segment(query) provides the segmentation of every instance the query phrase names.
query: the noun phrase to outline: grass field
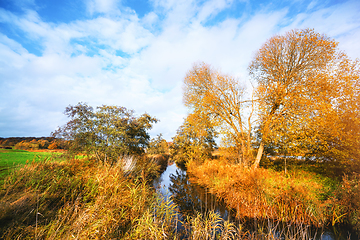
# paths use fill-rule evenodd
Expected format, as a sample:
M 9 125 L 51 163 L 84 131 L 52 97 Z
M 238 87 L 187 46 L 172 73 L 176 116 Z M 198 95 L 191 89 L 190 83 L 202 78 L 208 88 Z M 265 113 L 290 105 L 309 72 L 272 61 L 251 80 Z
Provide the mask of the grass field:
M 51 157 L 52 156 L 62 154 L 58 152 L 43 151 L 41 152 L 35 152 L 23 150 L 9 149 L 0 149 L 0 179 L 6 176 L 12 169 L 16 169 L 17 167 L 22 166 L 28 162 L 29 164 L 33 161 L 41 161 Z

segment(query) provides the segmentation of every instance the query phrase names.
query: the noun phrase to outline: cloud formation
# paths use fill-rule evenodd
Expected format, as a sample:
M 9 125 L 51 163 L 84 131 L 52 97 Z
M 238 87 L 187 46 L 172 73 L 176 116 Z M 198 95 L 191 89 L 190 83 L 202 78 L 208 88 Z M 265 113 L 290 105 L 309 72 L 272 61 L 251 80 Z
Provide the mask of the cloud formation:
M 360 19 L 358 15 L 360 8 L 360 3 L 356 1 L 337 2 L 324 4 L 316 1 L 300 1 L 293 5 L 290 0 L 286 5 L 276 5 L 272 3 L 259 3 L 224 0 L 197 1 L 193 0 L 179 1 L 169 1 L 155 0 L 149 1 L 145 10 L 142 5 L 128 6 L 125 1 L 105 0 L 78 0 L 77 4 L 80 9 L 75 20 L 53 21 L 41 14 L 47 11 L 46 2 L 38 1 L 16 1 L 12 6 L 9 2 L 0 6 L 0 26 L 3 30 L 0 34 L 0 137 L 19 136 L 48 136 L 56 127 L 64 124 L 67 120 L 62 113 L 67 105 L 74 105 L 81 101 L 86 102 L 93 106 L 105 105 L 118 105 L 133 109 L 139 114 L 146 112 L 161 119 L 151 132 L 153 136 L 161 132 L 167 140 L 171 140 L 187 112 L 182 103 L 182 80 L 194 62 L 203 61 L 210 64 L 226 73 L 236 76 L 247 84 L 247 66 L 256 50 L 271 36 L 296 28 L 313 28 L 319 32 L 324 33 L 340 42 L 340 48 L 344 50 L 353 58 L 360 57 Z M 65 0 L 63 7 L 69 6 Z

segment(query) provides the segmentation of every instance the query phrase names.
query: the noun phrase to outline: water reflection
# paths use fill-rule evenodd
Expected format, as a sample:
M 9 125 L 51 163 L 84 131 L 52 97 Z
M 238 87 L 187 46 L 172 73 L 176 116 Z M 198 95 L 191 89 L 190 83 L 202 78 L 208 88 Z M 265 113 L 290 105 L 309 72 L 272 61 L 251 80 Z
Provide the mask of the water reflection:
M 164 196 L 169 197 L 171 196 L 171 200 L 177 205 L 179 210 L 181 214 L 188 216 L 194 216 L 198 212 L 204 214 L 210 211 L 218 212 L 224 220 L 229 220 L 229 212 L 222 200 L 217 199 L 215 195 L 211 194 L 208 190 L 196 184 L 190 182 L 187 174 L 185 170 L 180 168 L 173 164 L 168 167 L 158 180 L 154 182 L 154 185 Z
M 176 173 L 176 171 L 178 168 L 175 163 L 167 167 L 165 171 L 161 174 L 160 178 L 154 180 L 153 186 L 157 189 L 157 191 L 161 193 L 162 195 L 167 197 L 167 198 L 171 196 L 171 193 L 169 193 L 169 187 L 171 182 L 170 177 L 170 175 Z

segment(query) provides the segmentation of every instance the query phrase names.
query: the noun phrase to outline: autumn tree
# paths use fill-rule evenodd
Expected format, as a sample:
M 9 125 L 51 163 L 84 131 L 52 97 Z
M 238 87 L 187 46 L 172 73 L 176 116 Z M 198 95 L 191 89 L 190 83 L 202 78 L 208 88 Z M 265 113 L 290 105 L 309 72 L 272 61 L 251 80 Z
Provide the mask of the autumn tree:
M 61 138 L 68 141 L 68 148 L 70 152 L 75 153 L 84 152 L 89 155 L 93 155 L 97 160 L 107 162 L 114 162 L 124 154 L 141 154 L 148 145 L 150 137 L 147 131 L 152 128 L 152 124 L 159 121 L 146 113 L 136 118 L 133 110 L 129 110 L 124 107 L 112 106 L 108 106 L 104 105 L 96 108 L 96 110 L 84 103 L 79 103 L 76 105 L 66 107 L 65 114 L 71 119 L 68 123 L 53 133 L 53 137 Z
M 359 107 L 358 64 L 349 60 L 346 55 L 337 50 L 338 43 L 333 40 L 310 29 L 303 30 L 293 30 L 282 35 L 278 35 L 271 38 L 260 48 L 249 66 L 250 77 L 257 82 L 256 96 L 258 101 L 261 140 L 254 166 L 258 166 L 263 153 L 264 145 L 270 143 L 276 146 L 280 146 L 281 151 L 291 155 L 317 154 L 328 155 L 336 149 L 335 145 L 340 143 L 343 138 L 339 134 L 348 134 L 353 130 L 346 130 L 346 126 L 353 125 L 346 122 L 348 118 L 344 118 L 347 114 L 351 115 L 351 122 L 358 123 L 359 119 Z M 356 133 L 352 137 L 358 139 L 358 130 L 353 129 Z M 346 110 L 350 105 L 352 110 Z
M 54 141 L 50 144 L 49 144 L 48 148 L 49 150 L 53 150 L 58 149 L 58 145 L 56 141 Z
M 185 104 L 193 114 L 207 116 L 212 126 L 219 129 L 220 134 L 225 137 L 225 142 L 230 142 L 235 148 L 238 153 L 238 162 L 248 165 L 252 158 L 251 135 L 251 120 L 253 109 L 252 101 L 245 98 L 245 89 L 236 78 L 223 74 L 215 70 L 205 63 L 200 64 L 196 64 L 187 74 L 184 80 L 184 90 L 183 99 Z M 247 112 L 247 116 L 245 109 L 251 107 Z
M 156 138 L 152 138 L 147 149 L 147 153 L 150 154 L 164 154 L 169 152 L 169 147 L 167 141 L 163 138 L 161 132 Z
M 33 139 L 29 141 L 24 140 L 15 144 L 14 148 L 16 149 L 29 150 L 37 150 L 42 147 L 41 146 L 41 144 L 40 146 L 41 140 L 37 141 L 36 139 Z
M 39 139 L 38 142 L 40 148 L 43 149 L 47 149 L 49 145 L 49 141 L 45 139 Z
M 208 158 L 211 158 L 213 150 L 216 147 L 215 138 L 217 134 L 207 116 L 206 116 L 199 113 L 195 114 L 189 114 L 185 120 L 182 126 L 180 126 L 175 137 L 173 138 L 173 142 L 170 149 L 170 153 L 175 162 L 179 164 L 184 165 L 189 161 L 202 161 Z
M 352 171 L 356 171 L 360 172 L 360 81 L 360 66 L 359 62 L 350 60 L 345 54 L 339 52 L 331 65 L 324 69 L 325 76 L 318 76 L 325 78 L 330 84 L 329 93 L 332 93 L 329 97 L 330 103 L 321 115 L 320 124 L 316 125 L 318 136 L 318 145 L 322 148 L 315 147 L 311 149 L 311 154 L 321 159 L 326 160 L 335 161 L 346 166 L 351 165 Z

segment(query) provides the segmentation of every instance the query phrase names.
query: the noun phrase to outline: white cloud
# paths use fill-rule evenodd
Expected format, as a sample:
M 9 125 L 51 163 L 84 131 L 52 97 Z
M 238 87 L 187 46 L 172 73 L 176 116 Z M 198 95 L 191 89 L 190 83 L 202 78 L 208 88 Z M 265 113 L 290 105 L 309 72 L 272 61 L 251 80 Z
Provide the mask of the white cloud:
M 5 80 L 0 82 L 0 131 L 2 135 L 45 135 L 53 131 L 56 126 L 64 124 L 66 120 L 62 113 L 68 104 L 76 104 L 80 101 L 87 102 L 93 106 L 106 105 L 118 105 L 133 109 L 139 114 L 146 112 L 160 119 L 152 131 L 153 136 L 161 132 L 168 141 L 173 136 L 185 117 L 186 110 L 182 104 L 182 80 L 194 62 L 203 61 L 210 64 L 226 73 L 240 77 L 243 82 L 247 80 L 247 67 L 254 53 L 269 38 L 277 33 L 282 33 L 292 28 L 314 27 L 316 31 L 324 32 L 340 41 L 340 47 L 345 50 L 353 57 L 360 57 L 360 50 L 357 41 L 360 37 L 360 25 L 358 15 L 359 3 L 352 1 L 326 8 L 313 7 L 309 4 L 310 11 L 290 16 L 287 8 L 270 11 L 267 7 L 254 14 L 246 13 L 240 18 L 229 18 L 211 25 L 203 24 L 220 12 L 231 7 L 235 2 L 225 0 L 201 2 L 197 1 L 152 1 L 155 7 L 140 20 L 135 12 L 127 9 L 119 9 L 120 3 L 116 1 L 92 1 L 87 2 L 87 11 L 97 17 L 60 24 L 44 22 L 37 12 L 29 10 L 22 17 L 0 8 L 0 21 L 24 32 L 28 41 L 36 42 L 43 48 L 40 56 L 31 55 L 20 43 L 0 33 L 0 78 Z
M 324 33 L 328 36 L 338 41 L 340 49 L 345 50 L 347 54 L 353 58 L 360 57 L 360 45 L 355 43 L 358 41 L 360 33 L 360 20 L 359 16 L 360 6 L 360 1 L 347 1 L 347 2 L 320 9 L 309 13 L 303 13 L 296 16 L 293 23 L 286 27 L 284 30 L 289 30 L 293 28 L 313 28 L 320 33 Z
M 95 13 L 108 13 L 115 10 L 114 9 L 117 7 L 117 0 L 88 0 L 87 2 L 86 0 L 87 9 L 88 11 L 91 15 Z
M 198 20 L 201 22 L 205 21 L 209 18 L 213 17 L 220 12 L 226 8 L 230 7 L 233 2 L 233 0 L 210 0 L 212 1 L 205 2 L 203 6 L 199 9 L 199 13 L 197 15 Z
M 28 53 L 28 51 L 15 41 L 0 33 L 0 57 L 1 55 L 0 61 L 2 64 L 2 66 L 6 66 L 10 63 L 14 63 L 13 67 L 18 68 L 18 69 L 24 66 L 29 59 L 33 58 L 33 56 L 32 55 Z
M 317 5 L 317 1 L 315 0 L 313 2 L 312 0 L 308 6 L 307 5 L 307 10 L 311 10 L 312 9 Z
M 142 21 L 141 23 L 144 27 L 149 28 L 153 28 L 155 23 L 157 23 L 159 19 L 158 15 L 157 14 L 153 12 L 150 12 L 146 14 L 141 20 Z

